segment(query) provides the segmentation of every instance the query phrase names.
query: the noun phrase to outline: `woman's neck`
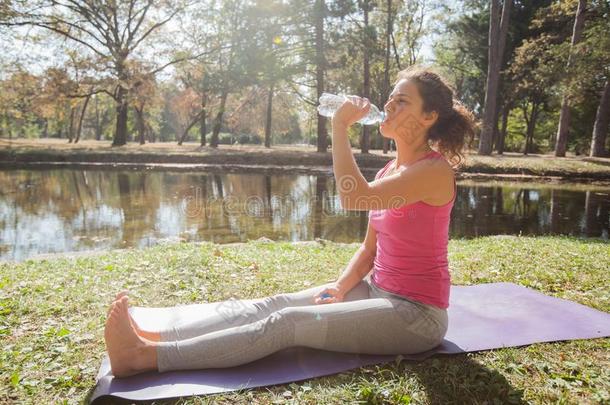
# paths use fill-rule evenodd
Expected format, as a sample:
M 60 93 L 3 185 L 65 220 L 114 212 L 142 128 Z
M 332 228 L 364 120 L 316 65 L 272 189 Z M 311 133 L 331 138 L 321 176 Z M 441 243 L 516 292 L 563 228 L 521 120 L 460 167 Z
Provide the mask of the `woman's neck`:
M 411 145 L 396 143 L 397 151 L 396 164 L 396 168 L 402 165 L 408 166 L 421 158 L 431 151 L 433 150 L 426 141 L 416 145 Z

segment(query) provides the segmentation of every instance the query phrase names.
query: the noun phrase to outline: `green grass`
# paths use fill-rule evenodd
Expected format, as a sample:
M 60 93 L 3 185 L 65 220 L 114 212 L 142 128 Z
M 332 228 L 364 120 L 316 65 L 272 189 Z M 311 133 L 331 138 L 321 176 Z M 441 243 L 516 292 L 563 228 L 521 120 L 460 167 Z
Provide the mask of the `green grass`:
M 284 291 L 294 291 L 335 280 L 358 246 L 331 243 L 303 245 L 299 244 L 251 242 L 245 245 L 184 244 L 162 245 L 143 250 L 127 250 L 95 256 L 0 264 L 0 403 L 77 403 L 83 400 L 93 387 L 96 373 L 104 353 L 103 326 L 107 307 L 117 290 L 130 289 L 136 305 L 164 306 L 235 298 L 256 298 Z M 183 400 L 178 403 L 432 403 L 436 404 L 553 403 L 610 403 L 610 338 L 542 344 L 454 356 L 437 356 L 421 362 L 403 361 L 364 368 L 302 382 Z M 610 246 L 606 241 L 560 237 L 527 237 L 497 236 L 450 242 L 450 262 L 454 284 L 471 284 L 500 281 L 509 281 L 536 289 L 550 295 L 566 298 L 610 313 L 610 292 L 608 286 Z

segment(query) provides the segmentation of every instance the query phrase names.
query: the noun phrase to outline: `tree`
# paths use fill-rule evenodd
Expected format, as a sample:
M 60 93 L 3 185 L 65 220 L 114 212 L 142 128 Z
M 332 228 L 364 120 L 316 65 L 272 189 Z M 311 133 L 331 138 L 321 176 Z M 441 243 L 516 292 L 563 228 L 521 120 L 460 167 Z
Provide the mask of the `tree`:
M 380 106 L 385 103 L 391 90 L 390 78 L 396 72 L 421 61 L 420 54 L 423 38 L 429 31 L 425 23 L 425 15 L 434 11 L 430 1 L 426 0 L 409 1 L 407 2 L 399 1 L 395 3 L 391 0 L 386 0 L 383 14 L 384 22 L 380 21 L 379 25 L 385 25 L 383 44 L 384 53 L 383 64 L 383 78 L 380 84 L 379 101 Z M 382 137 L 383 154 L 387 154 L 390 142 L 388 138 Z M 398 29 L 393 29 L 396 24 Z M 390 58 L 393 53 L 392 61 Z
M 610 22 L 607 17 L 610 10 L 610 4 L 603 1 L 593 1 L 586 9 L 582 18 L 586 22 L 578 41 L 574 44 L 574 15 L 580 5 L 577 0 L 555 3 L 543 10 L 532 22 L 532 28 L 540 33 L 536 41 L 541 43 L 548 42 L 544 66 L 553 66 L 554 73 L 547 91 L 553 98 L 558 110 L 567 97 L 569 104 L 568 113 L 570 117 L 574 115 L 576 119 L 570 119 L 569 125 L 571 136 L 566 141 L 565 149 L 572 148 L 577 153 L 589 148 L 589 154 L 596 143 L 601 140 L 602 148 L 605 141 L 604 135 L 607 131 L 607 124 L 602 123 L 607 114 L 599 113 L 604 110 L 604 90 L 610 74 L 610 39 L 607 34 L 610 29 Z M 553 148 L 557 143 L 557 132 L 553 132 Z M 599 134 L 601 138 L 594 135 Z
M 200 108 L 202 104 L 199 95 L 194 91 L 192 87 L 188 87 L 177 95 L 171 104 L 173 110 L 179 121 L 181 126 L 178 141 L 178 145 L 182 145 L 189 132 L 196 124 L 200 122 L 201 114 L 205 111 Z
M 246 27 L 246 16 L 247 4 L 242 0 L 231 0 L 222 2 L 219 6 L 210 8 L 206 3 L 196 11 L 205 18 L 208 23 L 203 33 L 193 40 L 196 47 L 202 51 L 201 55 L 207 56 L 200 62 L 206 65 L 203 70 L 206 74 L 201 77 L 208 81 L 202 84 L 201 91 L 210 92 L 218 95 L 218 105 L 212 128 L 212 132 L 209 145 L 215 149 L 219 143 L 219 135 L 223 122 L 229 94 L 247 85 L 251 80 L 246 73 L 246 64 L 241 62 L 247 53 L 247 37 L 244 31 Z M 205 99 L 202 98 L 201 108 L 205 115 Z
M 142 48 L 146 40 L 168 22 L 185 7 L 181 1 L 130 0 L 103 3 L 66 0 L 39 0 L 25 3 L 12 3 L 8 18 L 0 24 L 14 26 L 34 26 L 50 31 L 62 38 L 67 39 L 86 50 L 99 66 L 110 72 L 114 78 L 114 88 L 107 92 L 114 98 L 116 105 L 116 127 L 113 142 L 114 146 L 125 145 L 127 137 L 128 101 L 131 76 L 128 65 L 134 54 Z M 148 74 L 153 74 L 166 67 L 169 63 L 164 65 L 151 67 Z
M 526 124 L 525 143 L 523 154 L 534 152 L 534 137 L 537 120 L 546 109 L 552 94 L 549 90 L 561 78 L 561 64 L 557 62 L 557 50 L 553 44 L 554 38 L 546 33 L 537 38 L 524 41 L 520 47 L 516 49 L 513 61 L 507 71 L 508 81 L 512 83 L 510 91 L 504 94 L 508 104 L 519 107 L 523 113 L 523 118 Z
M 317 100 L 327 89 L 327 76 L 332 68 L 345 67 L 340 62 L 332 66 L 328 58 L 329 43 L 333 38 L 337 43 L 343 33 L 341 29 L 334 30 L 327 30 L 331 20 L 342 20 L 347 15 L 353 12 L 354 8 L 351 0 L 317 0 L 313 1 L 299 0 L 289 0 L 289 9 L 299 11 L 290 17 L 289 23 L 294 27 L 295 40 L 302 45 L 299 54 L 304 71 L 303 76 L 309 80 L 305 87 L 315 88 L 314 99 L 303 95 L 295 85 L 293 89 L 305 103 L 314 106 L 318 104 Z M 326 152 L 328 147 L 327 119 L 317 113 L 316 118 L 316 136 L 317 152 Z
M 441 27 L 442 31 L 434 48 L 434 55 L 436 63 L 453 82 L 456 92 L 463 103 L 480 117 L 485 98 L 485 83 L 488 64 L 488 42 L 489 20 L 488 11 L 482 6 L 473 9 L 461 10 L 445 4 L 441 19 Z
M 555 156 L 560 157 L 565 157 L 570 120 L 569 94 L 565 91 L 563 98 L 561 108 L 555 148 Z M 586 7 L 586 0 L 579 0 L 578 8 L 576 14 L 571 42 L 571 46 L 574 47 L 580 40 L 584 23 L 584 15 Z M 566 68 L 569 73 L 572 63 L 572 54 L 570 51 Z
M 383 77 L 382 100 L 386 100 L 389 95 L 390 91 L 390 72 L 391 64 L 390 66 L 391 44 L 394 38 L 393 29 L 394 21 L 393 4 L 392 0 L 386 0 L 386 12 L 385 35 L 385 52 L 383 70 Z M 383 153 L 387 155 L 388 149 L 388 142 L 384 136 L 383 141 Z M 397 62 L 399 62 L 398 58 Z
M 591 139 L 590 156 L 595 157 L 608 156 L 605 145 L 608 135 L 608 127 L 610 123 L 610 38 L 607 34 L 610 30 L 610 20 L 608 16 L 610 12 L 610 2 L 593 2 L 587 17 L 587 26 L 583 33 L 582 39 L 576 47 L 574 61 L 574 70 L 579 73 L 575 76 L 579 84 L 580 92 L 585 93 L 585 88 L 591 88 L 590 92 L 596 96 L 590 98 L 599 100 L 597 105 Z M 583 103 L 590 101 L 587 95 L 579 102 Z
M 43 86 L 42 80 L 37 76 L 24 70 L 21 66 L 17 66 L 6 79 L 0 82 L 0 109 L 2 124 L 1 129 L 2 133 L 8 133 L 9 139 L 15 135 L 30 135 L 32 130 L 32 126 L 35 126 L 44 105 L 41 95 L 41 90 Z
M 373 5 L 371 0 L 359 0 L 359 5 L 363 13 L 363 38 L 362 42 L 363 46 L 363 74 L 362 97 L 370 99 L 371 95 L 370 80 L 370 51 L 373 46 L 375 38 L 375 33 L 369 25 L 369 14 Z M 363 125 L 360 145 L 362 154 L 369 154 L 370 134 L 371 126 Z
M 302 65 L 293 54 L 300 49 L 297 37 L 293 31 L 294 27 L 287 23 L 291 11 L 282 1 L 271 0 L 263 2 L 257 2 L 247 10 L 246 34 L 248 41 L 246 58 L 242 62 L 247 66 L 248 76 L 255 78 L 253 86 L 262 88 L 261 97 L 266 100 L 264 115 L 264 146 L 270 149 L 272 138 L 274 97 L 281 93 L 283 87 L 287 82 L 291 82 L 294 76 L 300 72 Z
M 326 66 L 326 62 L 324 54 L 325 49 L 324 32 L 324 22 L 326 14 L 326 4 L 325 0 L 315 0 L 314 12 L 313 15 L 315 31 L 316 87 L 317 95 L 316 99 L 320 98 L 325 89 L 324 78 Z M 328 135 L 326 127 L 326 119 L 320 115 L 317 116 L 317 152 L 326 152 L 328 147 L 327 140 Z
M 154 75 L 148 74 L 142 65 L 139 64 L 133 68 L 134 73 L 132 78 L 133 84 L 130 94 L 129 104 L 132 105 L 135 113 L 136 126 L 138 134 L 138 140 L 141 145 L 145 144 L 146 140 L 152 141 L 153 137 L 151 125 L 147 121 L 147 112 L 158 107 L 160 103 L 158 92 L 158 87 Z
M 512 0 L 504 0 L 501 12 L 501 21 L 500 18 L 500 10 L 497 0 L 491 0 L 490 13 L 488 52 L 488 65 L 485 104 L 483 115 L 483 124 L 480 139 L 478 153 L 481 155 L 490 155 L 493 147 L 492 141 L 497 115 L 497 93 L 504 49 L 508 27 L 510 12 L 512 5 Z
M 607 78 L 600 98 L 600 102 L 597 110 L 591 144 L 590 156 L 597 157 L 606 156 L 605 144 L 608 133 L 608 126 L 610 122 L 610 82 Z

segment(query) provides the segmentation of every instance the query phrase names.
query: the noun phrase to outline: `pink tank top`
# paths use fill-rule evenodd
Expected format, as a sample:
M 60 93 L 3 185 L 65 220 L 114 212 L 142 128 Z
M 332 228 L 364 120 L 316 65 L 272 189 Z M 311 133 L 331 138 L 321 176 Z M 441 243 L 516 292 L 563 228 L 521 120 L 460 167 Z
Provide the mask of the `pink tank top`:
M 413 300 L 443 308 L 447 308 L 449 304 L 450 278 L 448 267 L 447 250 L 450 214 L 458 191 L 454 179 L 454 196 L 447 204 L 440 206 L 433 206 L 421 201 L 405 205 L 395 209 L 369 210 L 369 221 L 377 233 L 376 255 L 371 280 L 377 287 Z M 437 159 L 444 159 L 443 155 L 435 151 L 431 151 L 419 160 L 430 158 Z M 392 160 L 376 174 L 375 180 L 380 178 L 394 161 Z

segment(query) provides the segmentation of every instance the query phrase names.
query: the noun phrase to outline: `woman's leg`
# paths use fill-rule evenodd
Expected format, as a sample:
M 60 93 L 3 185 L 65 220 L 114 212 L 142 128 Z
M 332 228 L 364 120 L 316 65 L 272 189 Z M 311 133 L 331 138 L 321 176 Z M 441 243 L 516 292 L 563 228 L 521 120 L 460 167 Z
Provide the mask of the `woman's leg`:
M 334 283 L 329 283 L 295 292 L 275 294 L 252 302 L 232 299 L 216 303 L 214 312 L 192 322 L 174 325 L 167 329 L 159 332 L 160 341 L 175 341 L 188 339 L 220 330 L 231 328 L 241 328 L 268 317 L 273 313 L 285 308 L 311 305 L 315 305 L 314 300 L 315 295 Z M 366 281 L 362 281 L 345 295 L 344 301 L 360 300 L 369 298 L 369 288 Z
M 271 323 L 277 316 L 277 309 L 286 308 L 287 305 L 299 306 L 310 305 L 317 293 L 332 283 L 292 293 L 279 294 L 256 301 L 251 305 L 237 306 L 239 310 L 228 313 L 222 305 L 229 307 L 227 301 L 218 303 L 216 314 L 191 323 L 173 328 L 174 333 L 179 336 L 211 334 L 220 330 L 221 337 L 224 330 L 230 330 L 229 335 L 234 335 L 244 332 L 247 341 L 252 343 L 267 329 L 266 325 Z M 111 363 L 113 374 L 118 377 L 126 376 L 149 370 L 157 369 L 157 361 L 158 346 L 163 345 L 156 336 L 148 337 L 156 332 L 141 331 L 128 313 L 128 297 L 126 291 L 118 294 L 110 309 L 105 330 L 105 339 Z M 363 300 L 369 297 L 369 285 L 365 282 L 361 282 L 345 295 L 345 301 Z M 258 319 L 253 322 L 245 323 L 250 316 Z M 169 347 L 173 344 L 167 343 Z
M 265 318 L 275 311 L 291 306 L 313 305 L 315 294 L 334 283 L 328 283 L 322 285 L 291 293 L 282 293 L 262 298 L 252 302 L 232 299 L 216 303 L 214 314 L 209 314 L 195 321 L 173 325 L 166 329 L 158 331 L 149 331 L 141 329 L 130 316 L 130 321 L 137 334 L 141 337 L 153 342 L 182 340 L 219 330 L 248 324 Z M 345 295 L 344 301 L 349 301 L 368 298 L 369 294 L 368 285 L 363 280 Z M 116 295 L 115 302 L 120 301 L 122 297 L 128 297 L 128 291 L 122 291 Z
M 285 307 L 262 319 L 249 324 L 227 328 L 184 340 L 157 343 L 157 366 L 159 371 L 229 367 L 247 363 L 288 347 L 301 346 L 342 352 L 372 354 L 406 354 L 426 351 L 439 344 L 446 330 L 446 310 L 427 311 L 420 304 L 397 298 L 381 296 L 374 291 L 371 298 L 330 304 Z

